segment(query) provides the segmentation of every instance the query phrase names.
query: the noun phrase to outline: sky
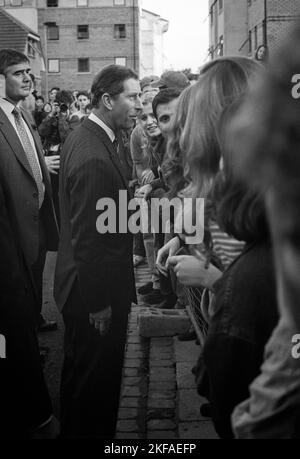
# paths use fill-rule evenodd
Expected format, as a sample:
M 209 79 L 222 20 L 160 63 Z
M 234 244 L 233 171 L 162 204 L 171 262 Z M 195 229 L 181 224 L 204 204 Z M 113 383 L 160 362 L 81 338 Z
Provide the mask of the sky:
M 176 70 L 182 70 L 186 68 L 191 68 L 194 73 L 200 68 L 208 58 L 209 37 L 209 21 L 208 15 L 209 13 L 208 0 L 141 0 L 142 7 L 150 11 L 159 15 L 170 22 L 169 29 L 165 36 L 165 47 L 164 51 L 167 58 L 168 68 Z

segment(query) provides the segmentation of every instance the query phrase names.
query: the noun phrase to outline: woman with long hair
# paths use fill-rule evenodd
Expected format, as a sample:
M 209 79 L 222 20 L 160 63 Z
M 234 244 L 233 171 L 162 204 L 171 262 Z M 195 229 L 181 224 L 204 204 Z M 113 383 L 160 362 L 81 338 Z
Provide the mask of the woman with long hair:
M 177 113 L 177 117 L 185 120 L 184 125 L 177 140 L 175 131 L 168 145 L 168 157 L 182 158 L 182 169 L 190 185 L 188 191 L 190 196 L 208 199 L 215 177 L 219 170 L 221 161 L 221 149 L 219 137 L 219 123 L 223 112 L 231 103 L 249 90 L 253 86 L 260 71 L 260 66 L 250 59 L 242 57 L 232 57 L 219 59 L 208 64 L 201 70 L 198 82 L 188 89 L 189 101 L 187 113 Z M 199 286 L 210 287 L 216 279 L 217 273 L 210 263 L 208 269 L 204 269 L 207 263 L 194 257 L 184 256 L 170 259 L 180 248 L 180 238 L 175 237 L 159 251 L 157 263 L 161 270 L 168 268 L 170 261 L 175 268 L 179 281 L 186 285 L 195 287 Z M 234 240 L 228 241 L 226 236 L 214 224 L 212 237 L 215 241 L 215 247 L 219 248 L 219 255 L 223 259 L 225 268 L 242 251 L 242 245 Z M 206 200 L 207 216 L 210 206 Z M 180 97 L 183 98 L 186 92 Z
M 249 396 L 249 385 L 259 373 L 264 354 L 264 348 L 278 321 L 275 274 L 273 265 L 272 246 L 262 194 L 254 190 L 243 180 L 238 177 L 234 168 L 234 159 L 230 147 L 231 143 L 230 139 L 231 133 L 228 129 L 228 125 L 239 109 L 241 103 L 237 101 L 224 113 L 219 131 L 222 148 L 223 168 L 216 177 L 212 194 L 215 205 L 215 213 L 218 224 L 228 234 L 239 240 L 245 241 L 245 246 L 242 252 L 230 265 L 220 278 L 213 285 L 214 298 L 210 316 L 208 333 L 202 354 L 208 380 L 208 398 L 211 404 L 212 416 L 217 433 L 223 438 L 233 438 L 231 415 L 235 407 Z

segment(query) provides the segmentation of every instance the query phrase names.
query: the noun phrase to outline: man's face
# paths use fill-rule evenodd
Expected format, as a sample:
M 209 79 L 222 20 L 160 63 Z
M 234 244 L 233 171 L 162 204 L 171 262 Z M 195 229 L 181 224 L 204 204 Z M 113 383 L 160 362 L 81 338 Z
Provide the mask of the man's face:
M 6 80 L 6 98 L 15 103 L 25 99 L 30 93 L 31 86 L 30 67 L 28 62 L 22 63 L 10 66 L 6 70 L 5 76 Z
M 140 112 L 142 108 L 140 97 L 141 91 L 139 81 L 133 78 L 130 78 L 124 82 L 124 88 L 123 92 L 114 98 L 111 98 L 112 108 L 112 119 L 116 130 L 126 129 L 130 129 L 134 127 L 135 123 Z
M 178 102 L 178 98 L 177 98 L 166 104 L 162 104 L 158 105 L 156 110 L 157 114 L 157 117 L 158 125 L 160 129 L 163 136 L 163 137 L 167 138 L 169 136 L 170 132 L 172 129 L 172 124 L 176 111 Z
M 140 123 L 144 131 L 148 137 L 153 138 L 158 137 L 161 133 L 161 132 L 158 126 L 157 121 L 153 113 L 152 105 L 150 102 L 149 104 L 143 105 L 142 113 L 140 117 Z

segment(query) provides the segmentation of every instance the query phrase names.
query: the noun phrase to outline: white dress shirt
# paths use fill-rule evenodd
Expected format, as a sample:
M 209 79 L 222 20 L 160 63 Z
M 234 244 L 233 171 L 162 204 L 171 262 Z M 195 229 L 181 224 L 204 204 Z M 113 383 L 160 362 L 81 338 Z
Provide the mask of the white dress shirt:
M 116 137 L 114 132 L 99 118 L 93 113 L 91 113 L 88 118 L 92 121 L 99 125 L 107 134 L 109 137 L 112 143 L 113 143 Z
M 14 114 L 12 113 L 15 107 L 13 104 L 5 99 L 0 98 L 0 108 L 2 109 L 12 125 L 22 144 L 22 141 L 19 135 L 19 133 L 16 126 Z M 42 179 L 43 177 L 42 171 L 41 169 L 39 159 L 36 148 L 34 140 L 30 130 L 25 119 L 22 117 L 24 123 L 25 129 L 29 139 L 34 152 L 39 169 Z M 20 108 L 20 104 L 17 104 L 17 108 Z

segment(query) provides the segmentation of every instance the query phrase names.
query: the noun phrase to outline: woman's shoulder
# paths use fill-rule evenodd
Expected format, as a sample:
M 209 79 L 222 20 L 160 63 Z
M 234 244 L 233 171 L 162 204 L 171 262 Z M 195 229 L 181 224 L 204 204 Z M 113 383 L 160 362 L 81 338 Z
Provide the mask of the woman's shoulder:
M 270 323 L 276 320 L 277 314 L 277 306 L 275 274 L 271 244 L 264 242 L 245 247 L 243 252 L 214 285 L 215 299 L 214 316 L 213 320 L 218 329 L 225 329 L 231 332 L 240 334 L 242 330 L 246 331 L 253 330 L 267 319 L 270 318 Z

